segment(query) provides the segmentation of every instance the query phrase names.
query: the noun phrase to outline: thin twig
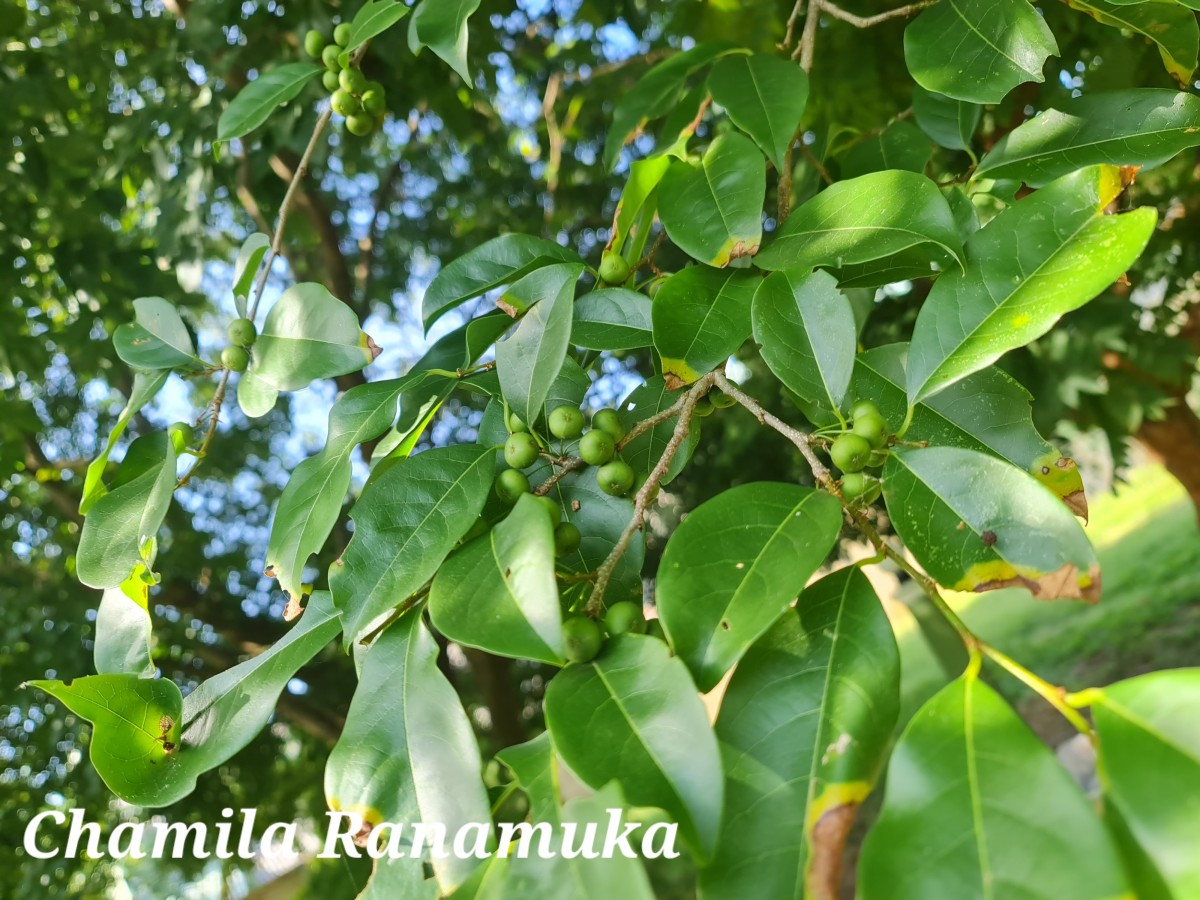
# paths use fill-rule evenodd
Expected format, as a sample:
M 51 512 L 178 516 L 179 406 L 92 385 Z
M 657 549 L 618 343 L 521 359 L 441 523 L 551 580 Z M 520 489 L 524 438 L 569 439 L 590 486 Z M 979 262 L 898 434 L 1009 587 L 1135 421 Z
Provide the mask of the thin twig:
M 808 74 L 812 70 L 816 36 L 821 10 L 825 4 L 825 0 L 810 0 L 803 31 L 799 44 L 792 55 L 792 59 L 798 59 L 803 70 Z
M 828 185 L 833 184 L 833 180 L 830 174 L 824 165 L 812 152 L 808 146 L 801 141 L 800 146 L 805 157 L 813 166 L 817 171 L 824 182 Z
M 872 27 L 897 18 L 910 16 L 937 4 L 941 0 L 921 0 L 903 7 L 897 8 L 870 16 L 862 17 L 846 11 L 826 0 L 819 0 L 822 7 L 831 17 L 848 23 L 857 28 L 863 29 Z
M 778 45 L 780 50 L 787 51 L 791 49 L 795 36 L 795 29 L 798 22 L 804 6 L 804 0 L 797 0 L 787 20 L 785 36 L 782 42 Z
M 979 647 L 983 654 L 991 659 L 1032 690 L 1053 707 L 1081 733 L 1095 741 L 1096 735 L 1091 726 L 1083 716 L 1068 703 L 1066 690 L 1051 684 L 987 643 L 980 642 Z

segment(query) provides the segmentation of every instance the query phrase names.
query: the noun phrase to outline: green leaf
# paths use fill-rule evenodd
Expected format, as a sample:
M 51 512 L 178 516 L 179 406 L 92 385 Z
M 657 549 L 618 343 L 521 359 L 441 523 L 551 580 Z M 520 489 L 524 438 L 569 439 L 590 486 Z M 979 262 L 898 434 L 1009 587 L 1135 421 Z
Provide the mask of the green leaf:
M 1027 472 L 1062 499 L 1076 515 L 1087 518 L 1088 510 L 1082 477 L 1074 461 L 1045 441 L 1035 428 L 1032 418 L 1032 397 L 1026 389 L 1004 371 L 993 365 L 969 376 L 916 405 L 905 439 L 910 441 L 989 452 Z M 906 414 L 905 371 L 908 344 L 891 344 L 860 353 L 855 359 L 854 396 L 873 400 L 885 419 L 895 428 Z
M 763 280 L 755 293 L 752 312 L 754 339 L 761 347 L 761 354 L 770 369 L 788 389 L 804 400 L 832 411 L 841 410 L 851 379 L 857 345 L 857 328 L 851 303 L 838 291 L 835 279 L 824 271 L 800 273 L 794 270 L 776 272 Z
M 628 238 L 634 237 L 644 211 L 653 211 L 657 188 L 671 163 L 670 157 L 663 155 L 636 161 L 632 163 L 614 215 L 613 226 L 605 249 L 621 254 Z
M 614 168 L 622 148 L 630 137 L 641 130 L 649 121 L 662 117 L 675 108 L 685 88 L 688 77 L 715 60 L 738 50 L 733 45 L 723 42 L 707 42 L 676 54 L 652 67 L 631 90 L 621 95 L 613 110 L 612 121 L 604 146 L 604 167 L 609 170 Z
M 105 589 L 118 587 L 144 561 L 143 548 L 155 538 L 169 507 L 176 480 L 176 453 L 167 432 L 156 432 L 136 439 L 128 448 L 112 490 L 94 501 L 84 521 L 76 557 L 76 571 L 81 582 L 91 587 Z
M 786 152 L 793 140 L 806 108 L 809 91 L 808 77 L 797 64 L 770 54 L 757 54 L 727 56 L 714 65 L 707 81 L 715 103 L 724 107 L 731 121 L 754 140 L 779 171 L 784 170 Z
M 914 88 L 913 101 L 914 118 L 918 127 L 931 139 L 940 146 L 954 150 L 969 150 L 972 138 L 981 118 L 982 109 L 979 105 L 958 100 L 929 91 L 916 84 Z
M 311 63 L 299 62 L 280 65 L 262 74 L 243 88 L 223 112 L 218 120 L 217 139 L 218 143 L 242 137 L 262 125 L 269 117 L 276 107 L 294 99 L 308 82 L 322 72 L 324 68 Z
M 680 826 L 680 833 L 702 860 L 714 851 L 720 820 L 723 790 L 720 753 L 702 704 L 682 662 L 671 655 L 665 643 L 653 637 L 628 634 L 610 641 L 593 663 L 569 666 L 551 680 L 545 695 L 545 715 L 549 731 L 566 764 L 586 783 L 596 789 L 616 779 L 631 804 L 663 808 Z
M 458 445 L 427 450 L 386 471 L 359 500 L 350 512 L 355 524 L 354 535 L 341 558 L 330 567 L 329 581 L 335 604 L 341 612 L 347 647 L 368 633 L 377 622 L 417 590 L 434 574 L 448 553 L 472 525 L 482 509 L 493 481 L 493 448 L 470 445 Z
M 915 715 L 892 753 L 882 813 L 863 846 L 858 883 L 860 900 L 928 900 L 943 897 L 962 900 L 1110 900 L 1130 897 L 1111 841 L 1086 798 L 1051 753 L 995 691 L 980 681 L 973 669 L 944 688 Z
M 399 0 L 368 0 L 359 9 L 351 23 L 349 38 L 343 50 L 340 58 L 347 63 L 351 53 L 363 44 L 387 30 L 406 16 L 410 9 Z
M 127 579 L 118 587 L 105 590 L 96 613 L 93 654 L 94 665 L 98 674 L 133 674 L 142 677 L 151 677 L 157 672 L 151 656 L 152 624 L 148 606 L 148 589 L 153 580 L 146 566 L 138 565 Z
M 101 452 L 87 467 L 79 509 L 80 513 L 86 515 L 95 501 L 107 493 L 103 478 L 112 451 L 134 416 L 158 394 L 170 375 L 170 370 L 163 369 L 149 372 L 135 371 L 130 397 L 115 423 Z
M 430 590 L 429 609 L 433 626 L 450 640 L 503 656 L 562 665 L 563 659 L 561 613 L 556 580 L 553 523 L 545 506 L 531 495 L 524 495 L 503 521 L 450 556 L 438 571 Z
M 799 207 L 779 230 L 774 240 L 755 257 L 755 265 L 765 270 L 830 268 L 843 286 L 877 286 L 901 279 L 931 276 L 936 268 L 949 269 L 963 258 L 954 218 L 944 197 L 932 181 L 914 172 L 884 171 L 836 183 Z
M 377 437 L 396 421 L 398 400 L 404 392 L 421 384 L 427 376 L 419 371 L 414 375 L 356 386 L 338 398 L 330 412 L 326 444 L 322 451 L 300 463 L 290 477 L 276 508 L 265 559 L 267 571 L 277 578 L 282 589 L 295 601 L 300 600 L 303 570 L 311 555 L 320 550 L 335 525 L 350 485 L 352 467 L 350 457 L 359 444 Z
M 1197 858 L 1194 822 L 1200 821 L 1200 725 L 1194 711 L 1200 703 L 1200 669 L 1192 668 L 1157 672 L 1125 680 L 1093 692 L 1092 712 L 1099 737 L 1099 753 L 1106 800 L 1115 806 L 1153 873 L 1152 878 L 1161 883 L 1177 898 L 1196 896 L 1200 888 L 1200 862 Z
M 469 87 L 473 85 L 467 61 L 468 37 L 468 18 L 479 8 L 480 0 L 425 0 L 416 9 L 410 22 L 409 45 L 415 54 L 422 47 L 427 47 L 450 66 Z
M 271 384 L 248 371 L 241 374 L 238 382 L 237 395 L 239 407 L 248 418 L 257 418 L 265 415 L 273 409 L 278 399 L 279 390 Z
M 1088 95 L 1066 102 L 1063 110 L 1049 109 L 1006 135 L 982 158 L 975 177 L 1019 179 L 1036 188 L 1086 165 L 1103 163 L 1151 168 L 1166 162 L 1183 150 L 1200 144 L 1200 99 L 1193 94 L 1144 88 Z
M 315 380 L 334 377 L 361 369 L 373 361 L 379 351 L 361 329 L 353 311 L 321 285 L 314 283 L 303 283 L 288 288 L 267 314 L 259 335 L 254 345 L 248 374 L 279 391 L 299 391 Z
M 841 529 L 841 506 L 832 495 L 787 483 L 755 482 L 728 489 L 694 509 L 675 530 L 664 551 L 658 570 L 656 597 L 660 619 L 673 649 L 690 669 L 700 691 L 710 691 L 747 650 L 784 613 L 831 550 Z
M 652 346 L 651 300 L 644 295 L 624 288 L 604 288 L 586 293 L 575 303 L 570 343 L 591 350 L 624 350 Z
M 718 855 L 700 875 L 701 893 L 705 900 L 739 900 L 746 897 L 836 897 L 842 853 L 858 808 L 875 784 L 892 737 L 899 710 L 899 656 L 890 623 L 869 581 L 858 568 L 847 566 L 806 589 L 796 609 L 785 614 L 743 657 L 725 693 L 715 728 L 724 760 L 726 795 Z
M 1155 227 L 1156 211 L 1146 207 L 1121 215 L 1107 215 L 1105 210 L 1123 189 L 1119 169 L 1097 165 L 1066 176 L 1001 212 L 968 241 L 966 271 L 949 273 L 938 280 L 919 313 L 914 329 L 908 367 L 908 396 L 911 403 L 927 398 L 957 380 L 996 361 L 1001 355 L 1046 333 L 1062 315 L 1088 302 L 1121 276 L 1140 255 Z
M 638 423 L 667 409 L 680 399 L 681 395 L 670 390 L 663 376 L 653 376 L 630 393 L 621 404 L 618 411 L 627 432 L 631 431 Z M 649 473 L 661 458 L 673 434 L 678 419 L 670 419 L 654 426 L 628 442 L 620 455 L 637 473 Z M 690 459 L 699 440 L 700 432 L 699 419 L 693 417 L 688 432 L 661 483 L 667 484 L 681 472 Z
M 1163 2 L 1141 2 L 1133 6 L 1097 0 L 1065 0 L 1069 6 L 1085 13 L 1102 24 L 1138 34 L 1157 45 L 1166 70 L 1182 87 L 1190 88 L 1191 77 L 1196 68 L 1198 51 L 1200 47 L 1200 33 L 1194 13 L 1175 3 Z
M 756 254 L 762 238 L 762 215 L 766 186 L 766 169 L 762 154 L 751 141 L 733 131 L 719 137 L 710 144 L 698 166 L 678 160 L 672 163 L 661 183 L 658 204 L 659 216 L 670 239 L 693 258 L 712 266 L 724 267 L 734 258 Z
M 481 244 L 442 268 L 426 290 L 422 303 L 422 315 L 426 329 L 447 312 L 469 300 L 501 286 L 515 282 L 536 269 L 559 262 L 583 263 L 574 251 L 551 241 L 523 234 L 505 234 Z
M 247 310 L 246 299 L 252 289 L 255 277 L 263 259 L 270 248 L 270 238 L 264 233 L 254 233 L 247 238 L 240 249 L 234 264 L 232 291 L 239 317 L 245 317 Z
M 841 158 L 841 174 L 845 179 L 886 170 L 900 170 L 924 173 L 933 153 L 930 140 L 921 130 L 909 122 L 901 120 L 892 123 L 882 133 L 865 138 L 852 145 Z
M 759 280 L 753 272 L 745 269 L 716 269 L 705 266 L 692 266 L 677 273 L 664 281 L 654 299 L 652 310 L 653 333 L 655 346 L 662 358 L 662 367 L 669 387 L 674 389 L 693 382 L 722 363 L 740 347 L 751 334 L 751 305 Z
M 928 90 L 956 99 L 979 104 L 998 104 L 1011 89 L 1022 83 L 1045 81 L 1042 71 L 1045 60 L 1059 52 L 1053 35 L 1043 19 L 1027 0 L 945 0 L 926 10 L 907 26 L 904 36 L 904 52 L 909 71 L 918 84 Z
M 441 895 L 435 879 L 425 879 L 423 862 L 406 857 L 395 858 L 384 856 L 374 861 L 373 871 L 365 887 L 355 900 L 436 900 Z
M 451 837 L 465 824 L 491 822 L 487 797 L 480 776 L 482 764 L 472 727 L 455 691 L 437 667 L 438 646 L 423 623 L 419 609 L 406 614 L 383 633 L 368 650 L 341 737 L 330 754 L 325 770 L 325 793 L 330 810 L 358 813 L 370 828 L 382 821 L 442 825 Z M 439 885 L 446 894 L 458 886 L 480 861 L 449 855 L 430 859 Z
M 904 449 L 891 452 L 883 472 L 883 494 L 895 529 L 919 563 L 938 583 L 956 590 L 980 592 L 1008 587 L 1026 587 L 1035 598 L 1099 600 L 1101 587 L 1099 566 L 1094 551 L 1076 519 L 1054 494 L 1019 469 L 992 456 L 956 447 L 932 447 L 924 449 Z
M 511 287 L 505 296 L 528 310 L 512 335 L 496 345 L 496 369 L 504 395 L 510 406 L 527 424 L 538 420 L 552 381 L 562 367 L 569 344 L 573 317 L 575 285 L 584 268 L 580 265 L 568 263 L 544 267 L 527 275 Z
M 113 343 L 119 357 L 132 368 L 142 370 L 180 369 L 190 371 L 201 369 L 205 365 L 198 357 L 191 337 L 175 306 L 165 299 L 157 297 L 144 297 L 134 300 L 135 322 L 119 325 L 113 335 Z

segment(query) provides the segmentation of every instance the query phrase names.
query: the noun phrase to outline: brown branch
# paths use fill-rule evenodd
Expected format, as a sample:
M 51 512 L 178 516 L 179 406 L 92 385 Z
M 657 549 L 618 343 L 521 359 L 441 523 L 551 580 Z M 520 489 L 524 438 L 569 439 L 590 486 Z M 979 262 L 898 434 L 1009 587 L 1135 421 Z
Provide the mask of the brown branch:
M 549 147 L 546 171 L 546 201 L 544 205 L 544 230 L 548 232 L 553 216 L 564 142 L 563 134 L 560 129 L 554 107 L 563 79 L 562 73 L 556 71 L 549 77 L 542 103 L 542 113 L 546 128 Z
M 863 17 L 846 11 L 826 0 L 817 0 L 822 9 L 833 18 L 841 20 L 861 29 L 869 28 L 897 18 L 908 17 L 937 4 L 941 0 L 920 0 L 905 6 L 869 16 Z
M 811 72 L 815 47 L 816 32 L 819 24 L 820 12 L 823 5 L 823 0 L 810 0 L 800 41 L 792 55 L 792 59 L 798 59 L 803 70 L 807 73 Z

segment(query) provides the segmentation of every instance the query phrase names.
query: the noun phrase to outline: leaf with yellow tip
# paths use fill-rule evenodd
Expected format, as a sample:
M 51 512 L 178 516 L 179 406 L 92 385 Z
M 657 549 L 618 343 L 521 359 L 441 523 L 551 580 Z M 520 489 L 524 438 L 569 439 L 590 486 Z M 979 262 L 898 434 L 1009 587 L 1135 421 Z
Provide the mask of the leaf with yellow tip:
M 653 339 L 662 360 L 668 387 L 673 390 L 693 382 L 725 361 L 751 335 L 751 306 L 755 290 L 760 279 L 751 271 L 743 269 L 718 269 L 697 265 L 682 270 L 665 281 L 655 296 L 652 311 Z

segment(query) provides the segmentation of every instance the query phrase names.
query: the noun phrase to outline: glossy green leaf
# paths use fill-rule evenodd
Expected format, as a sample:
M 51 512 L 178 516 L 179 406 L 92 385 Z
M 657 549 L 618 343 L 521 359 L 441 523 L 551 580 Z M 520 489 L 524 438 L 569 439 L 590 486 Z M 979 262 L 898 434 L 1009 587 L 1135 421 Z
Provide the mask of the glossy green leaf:
M 851 303 L 838 289 L 834 277 L 823 271 L 800 273 L 793 270 L 776 272 L 761 282 L 753 300 L 753 332 L 764 361 L 785 386 L 802 399 L 831 411 L 841 409 L 851 380 L 857 345 L 857 328 Z
M 649 418 L 670 407 L 682 397 L 681 393 L 669 390 L 664 376 L 654 376 L 633 390 L 621 404 L 618 411 L 628 433 L 642 420 Z M 674 432 L 678 419 L 670 419 L 654 426 L 628 442 L 620 455 L 637 473 L 649 473 L 661 458 Z M 699 440 L 701 419 L 693 418 L 688 431 L 663 480 L 663 484 L 668 483 L 680 473 L 690 459 Z
M 944 0 L 923 12 L 907 26 L 904 36 L 904 52 L 909 71 L 918 84 L 928 90 L 956 99 L 979 104 L 998 104 L 1013 88 L 1022 83 L 1044 81 L 1042 70 L 1047 59 L 1059 52 L 1055 39 L 1042 17 L 1027 0 Z
M 434 628 L 453 641 L 504 656 L 562 664 L 562 623 L 556 579 L 553 525 L 548 510 L 531 495 L 524 495 L 505 519 L 449 557 L 438 571 L 430 590 L 429 609 Z
M 437 667 L 438 646 L 423 622 L 420 611 L 415 609 L 390 626 L 366 652 L 359 682 L 340 739 L 330 754 L 325 770 L 325 793 L 330 810 L 357 813 L 370 828 L 382 821 L 444 826 L 449 839 L 468 823 L 490 823 L 491 815 L 481 776 L 482 762 L 471 725 L 455 691 Z M 448 893 L 460 884 L 479 861 L 449 854 L 429 860 L 441 889 Z
M 954 218 L 942 194 L 931 180 L 913 172 L 885 171 L 835 183 L 795 210 L 770 244 L 755 257 L 755 265 L 765 270 L 830 268 L 843 286 L 877 286 L 906 278 L 927 277 L 939 269 L 952 268 L 963 257 Z
M 610 641 L 593 663 L 569 666 L 551 680 L 545 695 L 545 716 L 554 744 L 571 770 L 595 789 L 616 779 L 631 804 L 661 807 L 680 825 L 680 834 L 702 860 L 713 853 L 720 821 L 723 787 L 720 754 L 702 704 L 683 663 L 671 655 L 665 643 L 653 637 L 628 634 Z
M 652 341 L 651 300 L 643 294 L 623 288 L 604 288 L 584 294 L 575 304 L 570 343 L 590 350 L 625 350 L 651 346 Z
M 437 900 L 440 894 L 436 880 L 424 878 L 424 866 L 421 860 L 414 860 L 408 857 L 395 858 L 384 856 L 374 862 L 373 871 L 365 887 L 355 900 Z
M 1062 110 L 1051 109 L 1026 122 L 1002 138 L 981 160 L 975 176 L 1018 179 L 1036 188 L 1084 166 L 1102 163 L 1150 168 L 1160 165 L 1187 148 L 1200 144 L 1200 97 L 1170 90 L 1142 88 L 1088 95 L 1066 102 Z
M 157 297 L 144 297 L 134 300 L 135 321 L 118 326 L 113 335 L 113 343 L 118 356 L 130 367 L 141 370 L 179 369 L 193 371 L 203 368 L 204 364 L 197 356 L 193 341 L 175 306 L 167 300 Z
M 239 407 L 245 416 L 252 418 L 258 418 L 267 414 L 274 408 L 280 392 L 278 388 L 258 377 L 251 370 L 241 374 L 237 386 L 237 398 Z
M 976 104 L 954 99 L 925 89 L 916 84 L 913 95 L 914 118 L 918 127 L 931 139 L 940 146 L 955 150 L 968 150 L 982 114 L 982 107 Z
M 527 310 L 513 334 L 496 345 L 496 369 L 504 395 L 510 406 L 525 422 L 536 422 L 544 405 L 550 384 L 562 367 L 569 345 L 573 318 L 575 285 L 584 268 L 579 264 L 556 264 L 539 269 L 527 275 L 511 287 L 505 296 L 521 303 Z
M 899 709 L 899 657 L 891 626 L 869 581 L 859 568 L 847 567 L 818 581 L 805 591 L 794 611 L 789 611 L 744 655 L 726 690 L 715 727 L 724 760 L 726 795 L 718 855 L 700 877 L 701 895 L 707 900 L 740 900 L 750 896 L 835 898 L 844 845 L 859 806 L 874 786 L 890 744 Z
M 613 226 L 605 249 L 615 252 L 623 252 L 627 239 L 634 237 L 645 212 L 653 213 L 656 208 L 656 190 L 671 163 L 670 156 L 663 155 L 635 161 L 631 165 L 614 215 Z
M 1025 587 L 1038 599 L 1078 599 L 1094 602 L 1101 596 L 1100 570 L 1093 548 L 1071 511 L 1053 493 L 1018 468 L 992 456 L 956 447 L 932 447 L 923 449 L 901 449 L 892 451 L 883 470 L 883 493 L 893 525 L 914 557 L 937 582 L 955 590 L 983 592 L 1007 587 Z
M 448 553 L 472 525 L 482 509 L 493 481 L 493 448 L 473 445 L 457 445 L 427 450 L 386 471 L 359 500 L 350 512 L 355 524 L 354 535 L 341 558 L 331 566 L 329 581 L 335 604 L 341 612 L 347 646 L 366 635 L 377 622 L 417 590 L 435 573 Z
M 1195 823 L 1200 820 L 1200 722 L 1195 713 L 1200 701 L 1200 669 L 1192 668 L 1157 672 L 1125 680 L 1093 692 L 1092 710 L 1098 734 L 1101 771 L 1107 802 L 1114 804 L 1153 872 L 1150 877 L 1164 885 L 1176 899 L 1200 895 L 1200 861 L 1196 853 Z
M 656 599 L 661 621 L 673 649 L 688 666 L 701 692 L 710 690 L 789 607 L 830 552 L 841 529 L 841 508 L 834 496 L 790 483 L 755 482 L 728 489 L 691 511 L 670 537 L 658 568 Z
M 1154 208 L 1143 208 L 1121 215 L 1108 215 L 1105 210 L 1123 188 L 1119 169 L 1097 165 L 1066 176 L 1001 212 L 967 242 L 967 270 L 949 273 L 938 280 L 922 307 L 914 327 L 908 367 L 908 395 L 910 403 L 930 397 L 953 382 L 992 363 L 1009 350 L 1023 346 L 1048 331 L 1062 315 L 1088 302 L 1123 274 L 1145 248 L 1157 220 Z
M 103 479 L 111 453 L 135 415 L 156 397 L 171 374 L 169 370 L 164 369 L 150 372 L 135 371 L 130 397 L 113 427 L 103 448 L 96 458 L 89 464 L 85 474 L 84 485 L 78 511 L 86 516 L 94 502 L 108 492 Z
M 752 271 L 744 269 L 716 269 L 705 266 L 690 266 L 668 278 L 659 289 L 652 306 L 653 333 L 655 346 L 662 358 L 662 367 L 669 386 L 675 388 L 691 383 L 723 363 L 751 336 L 751 305 L 759 280 Z
M 917 404 L 905 440 L 989 452 L 1023 469 L 1061 498 L 1076 515 L 1086 518 L 1088 509 L 1081 475 L 1075 462 L 1044 440 L 1032 421 L 1032 397 L 1024 387 L 998 367 L 991 366 L 961 380 L 940 393 Z M 892 344 L 862 352 L 855 358 L 854 396 L 873 400 L 892 428 L 902 421 L 906 411 L 905 372 L 908 344 Z
M 234 264 L 233 277 L 231 288 L 239 316 L 245 317 L 247 310 L 247 298 L 253 286 L 259 268 L 270 247 L 270 238 L 264 233 L 253 233 L 244 242 L 239 251 Z
M 797 64 L 770 54 L 757 53 L 752 55 L 729 55 L 714 65 L 707 81 L 715 103 L 724 107 L 731 121 L 754 140 L 779 171 L 784 169 L 786 152 L 796 133 L 806 108 L 809 91 L 808 77 Z
M 865 843 L 857 872 L 860 900 L 928 900 L 943 897 L 959 900 L 1129 900 L 1129 893 L 1111 841 L 1088 801 L 1054 757 L 996 692 L 969 670 L 926 703 L 911 721 L 892 754 L 882 812 Z
M 858 141 L 841 157 L 841 172 L 844 179 L 887 170 L 900 170 L 924 173 L 933 153 L 930 139 L 918 128 L 909 122 L 902 120 L 892 123 L 880 133 Z
M 93 660 L 97 674 L 133 674 L 142 677 L 151 677 L 157 672 L 151 656 L 152 624 L 149 611 L 148 590 L 151 579 L 146 566 L 137 566 L 129 577 L 118 587 L 105 590 L 96 613 L 93 645 Z
M 469 87 L 473 85 L 467 60 L 468 38 L 468 18 L 479 8 L 480 0 L 424 0 L 416 9 L 410 22 L 409 45 L 415 54 L 422 47 L 427 47 L 450 66 Z
M 296 62 L 277 66 L 261 74 L 242 89 L 221 114 L 217 128 L 217 142 L 223 142 L 242 137 L 262 125 L 277 107 L 295 98 L 308 82 L 323 71 L 323 67 L 305 62 Z
M 762 215 L 766 186 L 766 167 L 762 154 L 751 140 L 731 131 L 713 140 L 698 165 L 679 160 L 673 162 L 662 180 L 658 202 L 658 213 L 669 238 L 690 256 L 711 266 L 723 267 L 735 258 L 756 254 L 762 239 Z
M 347 63 L 352 52 L 363 44 L 387 30 L 406 16 L 410 10 L 399 0 L 366 0 L 352 19 L 349 37 L 340 57 Z
M 1168 2 L 1142 2 L 1135 5 L 1127 5 L 1099 0 L 1066 0 L 1068 5 L 1087 14 L 1102 24 L 1140 35 L 1152 42 L 1158 47 L 1164 66 L 1169 74 L 1183 87 L 1191 88 L 1191 77 L 1196 68 L 1198 52 L 1200 48 L 1200 32 L 1193 12 L 1176 3 Z
M 143 560 L 143 548 L 155 538 L 170 505 L 176 478 L 176 453 L 167 432 L 156 432 L 137 439 L 130 445 L 111 490 L 94 501 L 84 521 L 76 557 L 76 571 L 81 582 L 91 587 L 106 589 L 119 586 Z

